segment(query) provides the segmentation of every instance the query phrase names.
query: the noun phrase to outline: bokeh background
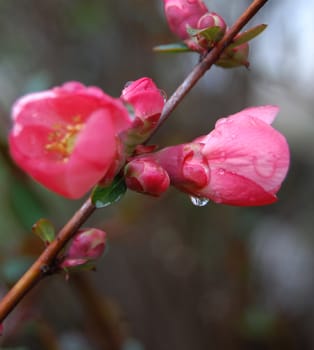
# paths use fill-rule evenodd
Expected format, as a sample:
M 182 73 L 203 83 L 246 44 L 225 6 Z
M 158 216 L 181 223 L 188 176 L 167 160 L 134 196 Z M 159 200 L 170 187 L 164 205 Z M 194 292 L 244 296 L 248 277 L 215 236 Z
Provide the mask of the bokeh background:
M 258 208 L 239 208 L 209 203 L 205 208 L 194 207 L 187 196 L 172 189 L 159 200 L 130 192 L 117 204 L 97 212 L 87 224 L 104 228 L 108 232 L 110 243 L 106 256 L 97 264 L 97 271 L 71 275 L 68 281 L 61 275 L 47 278 L 29 294 L 10 316 L 5 324 L 5 333 L 0 340 L 0 349 L 28 350 L 47 349 L 51 350 L 120 349 L 126 350 L 277 349 L 314 349 L 314 202 L 314 116 L 314 45 L 314 4 L 310 1 L 275 0 L 268 3 L 249 24 L 268 23 L 270 28 L 251 43 L 251 70 L 240 68 L 231 71 L 213 67 L 185 99 L 155 136 L 153 142 L 163 146 L 188 141 L 209 131 L 219 117 L 234 113 L 247 106 L 278 103 L 282 111 L 274 124 L 287 138 L 291 148 L 291 167 L 276 204 Z M 169 97 L 199 59 L 196 54 L 154 54 L 152 46 L 177 41 L 168 29 L 163 14 L 161 0 L 0 0 L 0 134 L 1 144 L 0 167 L 0 293 L 4 294 L 43 249 L 41 242 L 31 232 L 31 225 L 41 217 L 49 218 L 59 229 L 80 205 L 81 201 L 69 201 L 50 193 L 24 175 L 12 164 L 7 151 L 7 135 L 10 128 L 10 109 L 13 102 L 24 93 L 46 89 L 69 80 L 77 80 L 89 85 L 97 85 L 113 96 L 119 96 L 125 83 L 143 76 L 151 76 Z M 251 1 L 212 0 L 206 2 L 211 10 L 218 11 L 230 25 Z

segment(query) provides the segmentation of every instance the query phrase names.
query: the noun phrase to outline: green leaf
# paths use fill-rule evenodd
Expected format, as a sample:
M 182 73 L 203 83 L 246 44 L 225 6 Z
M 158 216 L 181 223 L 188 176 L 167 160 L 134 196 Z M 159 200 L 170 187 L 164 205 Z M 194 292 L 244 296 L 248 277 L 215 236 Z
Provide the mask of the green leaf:
M 43 242 L 47 243 L 51 243 L 54 240 L 55 236 L 55 229 L 53 225 L 49 220 L 43 218 L 39 220 L 32 226 L 32 230 Z
M 187 31 L 190 35 L 194 37 L 199 35 L 205 38 L 207 41 L 212 42 L 216 42 L 220 40 L 224 34 L 222 30 L 219 26 L 214 26 L 202 29 L 193 29 L 192 27 L 188 26 L 187 27 Z
M 267 25 L 265 24 L 260 24 L 248 30 L 243 32 L 229 45 L 227 49 L 231 49 L 247 42 L 258 36 L 260 34 L 267 28 Z
M 127 189 L 123 176 L 119 175 L 117 175 L 113 181 L 108 187 L 96 186 L 93 191 L 92 196 L 92 201 L 96 208 L 102 208 L 108 206 L 121 199 L 121 198 L 125 193 Z
M 154 52 L 169 53 L 188 52 L 192 51 L 188 46 L 183 43 L 170 43 L 172 44 L 168 44 L 156 46 L 153 49 Z
M 203 30 L 198 34 L 204 37 L 204 38 L 210 42 L 215 42 L 219 41 L 222 37 L 224 33 L 220 27 L 218 26 L 214 26 Z

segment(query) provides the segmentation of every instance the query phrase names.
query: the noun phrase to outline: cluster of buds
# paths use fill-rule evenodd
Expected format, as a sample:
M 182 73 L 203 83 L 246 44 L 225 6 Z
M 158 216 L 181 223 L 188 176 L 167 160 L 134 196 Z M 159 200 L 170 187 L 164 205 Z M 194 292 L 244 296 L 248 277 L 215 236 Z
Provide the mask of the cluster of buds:
M 216 44 L 223 36 L 227 30 L 227 26 L 223 18 L 215 12 L 209 11 L 204 3 L 200 0 L 164 0 L 164 8 L 169 27 L 173 33 L 179 37 L 184 42 L 185 48 L 175 44 L 163 45 L 155 48 L 156 51 L 170 52 L 185 51 L 195 51 L 203 55 L 216 45 Z M 225 49 L 218 60 L 214 63 L 218 66 L 225 68 L 232 68 L 242 66 L 248 67 L 249 46 L 248 42 L 261 33 L 267 25 L 261 24 L 237 35 Z
M 164 7 L 167 20 L 171 31 L 184 41 L 185 43 L 191 50 L 201 52 L 205 51 L 212 47 L 217 41 L 221 39 L 225 32 L 226 28 L 226 24 L 223 18 L 219 14 L 209 11 L 204 3 L 200 0 L 164 0 Z

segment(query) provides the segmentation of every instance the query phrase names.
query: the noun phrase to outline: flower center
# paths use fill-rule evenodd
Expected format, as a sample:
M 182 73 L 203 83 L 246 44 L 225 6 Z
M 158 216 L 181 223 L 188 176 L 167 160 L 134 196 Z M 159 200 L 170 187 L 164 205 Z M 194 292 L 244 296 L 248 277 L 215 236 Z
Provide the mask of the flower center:
M 65 162 L 67 161 L 74 148 L 76 139 L 78 134 L 83 128 L 84 124 L 80 122 L 81 118 L 78 116 L 73 118 L 73 124 L 64 125 L 58 124 L 53 126 L 53 130 L 49 133 L 48 138 L 48 142 L 45 146 L 45 149 L 50 152 L 54 152 L 58 156 Z

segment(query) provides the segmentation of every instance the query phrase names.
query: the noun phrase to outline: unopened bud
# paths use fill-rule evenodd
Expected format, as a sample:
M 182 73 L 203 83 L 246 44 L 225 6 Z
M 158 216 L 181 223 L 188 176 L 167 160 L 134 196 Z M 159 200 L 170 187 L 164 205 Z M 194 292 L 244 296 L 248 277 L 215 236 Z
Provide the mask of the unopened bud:
M 64 259 L 60 265 L 61 268 L 75 267 L 76 266 L 82 265 L 99 258 L 103 255 L 106 245 L 106 233 L 100 229 L 90 228 L 86 228 L 79 231 L 70 243 L 70 245 Z
M 196 37 L 198 43 L 201 47 L 206 48 L 210 48 L 218 41 L 222 38 L 226 30 L 226 24 L 223 18 L 218 14 L 214 12 L 208 12 L 202 16 L 199 20 L 197 24 L 197 29 L 202 30 Z
M 205 187 L 210 182 L 210 171 L 207 159 L 201 152 L 203 145 L 196 143 L 190 143 L 166 148 L 154 154 L 154 157 L 162 167 L 166 170 L 169 175 L 170 179 L 172 185 L 186 192 L 194 193 L 199 189 Z
M 208 10 L 202 0 L 164 0 L 164 4 L 165 14 L 170 28 L 173 33 L 183 40 L 188 39 L 189 35 L 187 31 L 187 27 L 196 28 L 197 22 Z
M 129 154 L 133 153 L 134 147 L 139 144 L 143 143 L 151 134 L 155 129 L 158 123 L 165 101 L 165 97 L 163 93 L 154 83 L 150 78 L 144 77 L 128 84 L 123 90 L 120 98 L 126 103 L 132 107 L 133 121 L 131 126 L 122 136 L 123 141 L 127 148 L 127 153 Z
M 158 164 L 157 161 L 149 157 L 141 157 L 132 159 L 125 167 L 125 181 L 128 188 L 137 192 L 148 194 L 154 196 L 159 196 L 167 190 L 170 184 L 170 180 L 168 175 L 161 165 Z

